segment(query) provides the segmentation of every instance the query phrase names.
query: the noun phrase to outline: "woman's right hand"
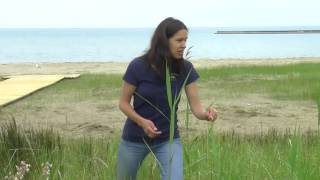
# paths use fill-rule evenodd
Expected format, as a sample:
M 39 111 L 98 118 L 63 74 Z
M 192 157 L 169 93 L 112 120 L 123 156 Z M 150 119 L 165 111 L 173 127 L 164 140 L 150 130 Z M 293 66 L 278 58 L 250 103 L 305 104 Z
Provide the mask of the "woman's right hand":
M 144 120 L 142 123 L 142 127 L 146 135 L 150 138 L 154 138 L 158 136 L 163 132 L 159 131 L 158 130 L 157 128 L 151 120 L 145 119 Z

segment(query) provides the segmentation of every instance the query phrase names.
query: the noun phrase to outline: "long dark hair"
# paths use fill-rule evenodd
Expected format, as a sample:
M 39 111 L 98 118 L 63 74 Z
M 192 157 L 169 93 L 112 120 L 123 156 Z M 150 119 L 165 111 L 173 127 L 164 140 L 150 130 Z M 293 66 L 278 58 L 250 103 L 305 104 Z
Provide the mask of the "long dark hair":
M 174 59 L 170 52 L 169 43 L 169 39 L 178 31 L 183 29 L 188 31 L 188 29 L 184 23 L 177 19 L 170 17 L 165 19 L 159 24 L 155 30 L 151 40 L 150 47 L 145 54 L 141 56 L 143 60 L 145 60 L 152 69 L 156 71 L 156 72 L 162 80 L 165 79 L 166 60 L 169 68 L 171 73 L 172 72 L 180 74 L 185 71 L 183 58 L 179 60 Z

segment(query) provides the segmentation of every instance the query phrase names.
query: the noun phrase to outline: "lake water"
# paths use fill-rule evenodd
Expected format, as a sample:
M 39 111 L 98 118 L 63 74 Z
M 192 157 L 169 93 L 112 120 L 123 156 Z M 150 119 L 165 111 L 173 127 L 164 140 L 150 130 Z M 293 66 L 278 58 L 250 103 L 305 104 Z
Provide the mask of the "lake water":
M 124 29 L 111 28 L 109 29 L 0 29 L 0 63 L 44 62 L 88 62 L 93 61 L 97 62 L 102 61 L 129 61 L 135 57 L 141 55 L 148 47 L 154 29 L 148 28 Z M 250 28 L 190 28 L 188 42 L 188 46 L 193 46 L 191 55 L 192 59 L 209 58 L 213 59 L 238 58 L 281 58 L 304 57 L 320 57 L 320 34 L 218 34 L 214 34 L 218 30 L 250 30 Z M 283 27 L 279 28 L 271 27 L 261 29 L 283 30 L 294 29 L 320 29 L 320 27 Z M 257 27 L 253 30 L 260 30 Z

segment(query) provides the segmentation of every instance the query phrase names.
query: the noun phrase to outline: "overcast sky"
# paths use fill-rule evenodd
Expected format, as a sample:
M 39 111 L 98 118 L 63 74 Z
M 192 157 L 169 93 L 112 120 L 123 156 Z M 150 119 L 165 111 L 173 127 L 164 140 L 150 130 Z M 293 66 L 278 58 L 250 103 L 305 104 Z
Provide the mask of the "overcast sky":
M 221 27 L 244 26 L 320 26 L 320 15 L 319 10 L 320 4 L 320 0 L 159 0 L 155 1 L 151 0 L 0 0 L 0 28 L 32 28 L 36 27 L 47 28 L 88 28 L 129 27 L 154 27 L 163 19 L 170 16 L 180 19 L 189 27 Z

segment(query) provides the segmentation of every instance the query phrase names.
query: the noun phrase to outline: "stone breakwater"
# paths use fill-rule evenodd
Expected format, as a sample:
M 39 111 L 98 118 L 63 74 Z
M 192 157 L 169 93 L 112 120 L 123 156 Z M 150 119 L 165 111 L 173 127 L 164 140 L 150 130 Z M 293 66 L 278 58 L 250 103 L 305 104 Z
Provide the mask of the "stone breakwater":
M 250 31 L 218 31 L 214 34 L 299 34 L 316 33 L 320 33 L 320 30 L 268 30 L 256 31 L 252 30 Z

